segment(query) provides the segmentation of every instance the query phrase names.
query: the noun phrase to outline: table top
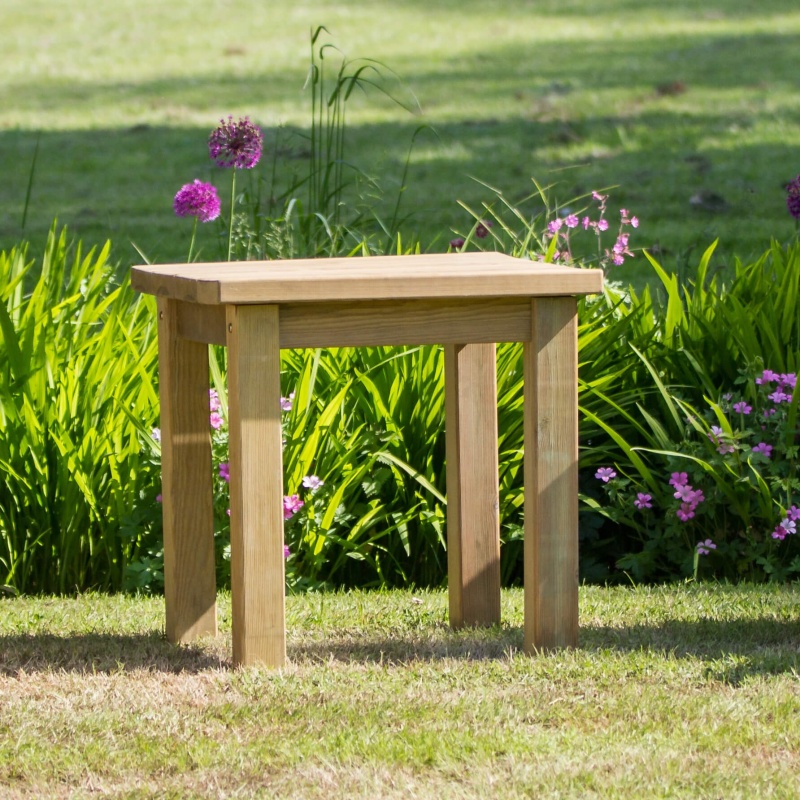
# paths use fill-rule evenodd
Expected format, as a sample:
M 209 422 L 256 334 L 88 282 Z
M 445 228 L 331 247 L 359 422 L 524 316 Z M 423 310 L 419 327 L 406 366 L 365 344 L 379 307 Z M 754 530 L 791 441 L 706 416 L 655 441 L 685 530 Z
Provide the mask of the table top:
M 550 296 L 589 294 L 602 291 L 603 273 L 598 269 L 583 269 L 521 259 L 493 252 L 439 254 L 183 264 L 137 266 L 132 269 L 131 284 L 139 292 L 200 304 L 264 304 L 370 300 Z

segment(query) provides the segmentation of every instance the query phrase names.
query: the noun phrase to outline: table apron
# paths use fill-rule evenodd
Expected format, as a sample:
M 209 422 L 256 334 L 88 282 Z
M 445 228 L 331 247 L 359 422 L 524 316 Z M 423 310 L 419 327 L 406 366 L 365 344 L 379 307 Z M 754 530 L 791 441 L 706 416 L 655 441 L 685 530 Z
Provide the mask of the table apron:
M 477 299 L 364 301 L 325 303 L 279 304 L 279 336 L 281 348 L 344 347 L 508 342 L 523 342 L 531 340 L 532 303 L 530 297 Z M 188 340 L 210 344 L 226 345 L 226 305 L 203 305 L 175 300 L 178 335 Z

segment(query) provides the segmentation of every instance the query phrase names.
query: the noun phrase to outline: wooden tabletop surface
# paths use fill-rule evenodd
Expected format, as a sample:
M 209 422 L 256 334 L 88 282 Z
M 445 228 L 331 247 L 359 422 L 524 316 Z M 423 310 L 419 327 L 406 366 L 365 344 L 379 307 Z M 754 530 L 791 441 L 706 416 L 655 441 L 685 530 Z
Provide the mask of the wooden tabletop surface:
M 257 304 L 368 300 L 544 296 L 590 294 L 602 291 L 603 275 L 600 269 L 582 269 L 520 259 L 492 252 L 477 253 L 306 259 L 275 261 L 226 262 L 137 266 L 132 269 L 131 282 L 135 291 L 201 304 Z

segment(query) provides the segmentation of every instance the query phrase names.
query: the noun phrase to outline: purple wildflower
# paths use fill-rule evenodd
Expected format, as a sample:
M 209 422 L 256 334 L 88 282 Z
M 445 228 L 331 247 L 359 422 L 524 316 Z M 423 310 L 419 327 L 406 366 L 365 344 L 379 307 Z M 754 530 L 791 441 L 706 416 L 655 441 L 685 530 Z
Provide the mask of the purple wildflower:
M 209 389 L 209 397 L 210 411 L 212 412 L 219 411 L 221 408 L 219 397 L 217 391 L 213 389 Z
M 669 484 L 676 488 L 680 486 L 685 486 L 688 482 L 688 476 L 686 472 L 676 472 L 671 474 Z
M 220 125 L 211 133 L 208 143 L 210 156 L 219 167 L 233 167 L 237 169 L 249 169 L 255 166 L 261 158 L 263 142 L 263 134 L 260 128 L 249 120 L 246 116 L 236 121 L 229 115 L 227 122 L 220 119 Z
M 609 229 L 609 224 L 607 220 L 602 217 L 597 223 L 597 229 L 600 231 L 605 231 Z
M 800 175 L 787 185 L 787 198 L 786 202 L 789 213 L 796 219 L 800 220 Z
M 579 224 L 579 219 L 577 215 L 573 214 L 568 214 L 565 219 L 565 223 L 568 228 L 576 228 Z
M 284 558 L 287 559 L 291 556 L 291 551 L 288 545 L 284 545 Z
M 696 551 L 698 555 L 708 555 L 711 550 L 715 550 L 717 546 L 711 539 L 707 539 L 704 541 L 698 542 L 696 546 Z
M 229 463 L 225 462 L 219 463 L 219 475 L 225 482 L 230 482 Z
M 160 428 L 153 428 L 151 434 L 153 440 L 160 443 L 161 441 L 161 432 Z
M 635 500 L 634 501 L 634 505 L 640 510 L 652 508 L 652 498 L 650 494 L 639 492 Z
M 762 454 L 765 458 L 770 458 L 773 446 L 768 444 L 764 442 L 760 442 L 752 448 L 752 453 L 758 453 Z
M 211 427 L 218 431 L 222 427 L 224 420 L 218 412 L 212 412 L 210 415 L 209 420 Z
M 295 394 L 296 393 L 291 392 L 288 397 L 280 397 L 280 406 L 282 411 L 291 411 Z
M 318 476 L 314 475 L 308 475 L 302 478 L 302 487 L 310 489 L 313 491 L 319 488 L 325 484 Z
M 780 389 L 776 389 L 775 391 L 768 396 L 768 398 L 777 404 L 784 403 L 784 402 L 789 403 L 792 399 L 792 395 L 786 393 Z
M 765 383 L 770 383 L 779 380 L 779 375 L 771 370 L 765 369 L 760 377 L 756 378 L 754 382 L 758 385 L 761 385 Z
M 753 411 L 752 407 L 744 401 L 741 401 L 733 404 L 733 408 L 734 412 L 739 413 L 744 415 L 748 415 Z
M 284 520 L 287 520 L 294 516 L 304 504 L 297 494 L 286 496 L 283 499 L 283 516 Z
M 555 218 L 548 223 L 547 229 L 550 234 L 554 234 L 558 232 L 564 223 L 564 220 L 560 218 Z
M 459 249 L 463 247 L 465 242 L 463 238 L 458 237 L 450 240 L 449 244 L 452 249 Z
M 607 467 L 602 467 L 597 470 L 594 477 L 600 480 L 607 484 L 609 481 L 617 476 L 617 474 L 613 468 Z
M 195 179 L 193 183 L 184 185 L 175 195 L 173 205 L 175 214 L 180 217 L 192 216 L 205 223 L 215 219 L 220 216 L 221 204 L 215 187 L 211 184 Z

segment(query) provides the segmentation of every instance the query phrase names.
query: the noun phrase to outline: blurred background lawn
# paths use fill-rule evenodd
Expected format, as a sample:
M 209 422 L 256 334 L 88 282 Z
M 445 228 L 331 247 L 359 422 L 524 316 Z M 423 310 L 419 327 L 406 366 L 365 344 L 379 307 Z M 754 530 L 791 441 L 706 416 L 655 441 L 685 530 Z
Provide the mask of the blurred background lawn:
M 532 178 L 549 187 L 552 201 L 562 205 L 581 193 L 613 186 L 611 208 L 627 207 L 642 220 L 631 245 L 656 249 L 667 268 L 681 267 L 719 236 L 717 262 L 760 254 L 772 236 L 786 241 L 795 229 L 785 207 L 784 185 L 800 172 L 800 8 L 795 0 L 676 0 L 494 0 L 325 0 L 305 1 L 201 0 L 165 4 L 159 0 L 117 0 L 112 5 L 76 0 L 3 0 L 4 43 L 0 55 L 0 248 L 9 248 L 23 236 L 41 244 L 54 216 L 90 245 L 111 238 L 122 266 L 140 262 L 132 241 L 153 261 L 183 260 L 187 252 L 191 223 L 174 217 L 171 203 L 177 188 L 195 178 L 214 181 L 226 204 L 227 176 L 207 159 L 206 137 L 222 116 L 250 114 L 267 132 L 262 176 L 276 165 L 279 184 L 286 185 L 306 167 L 310 104 L 303 86 L 309 63 L 311 30 L 325 24 L 331 40 L 348 58 L 378 58 L 399 77 L 384 71 L 387 88 L 414 113 L 375 92 L 349 104 L 347 157 L 363 174 L 378 180 L 383 197 L 362 176 L 351 190 L 380 217 L 391 216 L 413 134 L 422 126 L 415 139 L 401 210 L 414 216 L 403 226 L 404 238 L 420 237 L 424 250 L 444 250 L 454 231 L 466 231 L 472 222 L 458 201 L 477 207 L 493 198 L 484 181 L 519 202 L 533 190 Z M 640 257 L 628 262 L 615 277 L 637 282 L 650 267 Z M 38 155 L 24 232 L 23 209 L 37 141 Z M 204 257 L 214 258 L 212 226 L 207 226 Z

